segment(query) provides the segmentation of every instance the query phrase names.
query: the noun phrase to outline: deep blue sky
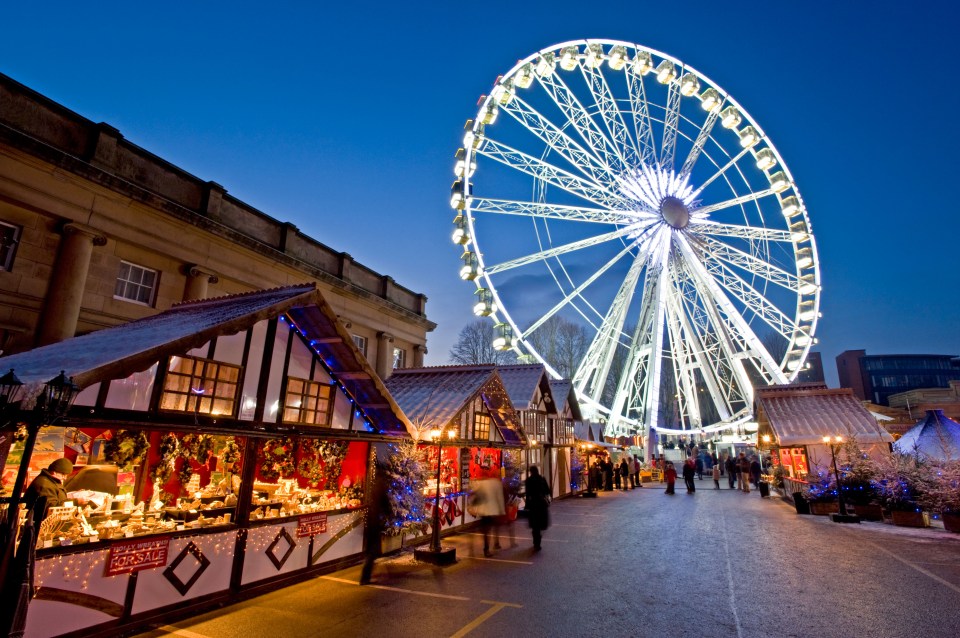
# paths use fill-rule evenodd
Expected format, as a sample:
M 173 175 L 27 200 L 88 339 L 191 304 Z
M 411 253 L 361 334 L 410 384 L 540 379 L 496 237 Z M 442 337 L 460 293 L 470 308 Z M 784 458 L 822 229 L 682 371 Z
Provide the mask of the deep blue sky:
M 472 318 L 473 286 L 458 280 L 459 253 L 449 241 L 452 214 L 448 206 L 454 152 L 460 143 L 464 121 L 475 114 L 477 98 L 520 58 L 560 41 L 589 38 L 623 39 L 663 51 L 695 67 L 733 95 L 767 132 L 785 159 L 806 202 L 819 249 L 824 288 L 818 338 L 829 380 L 836 384 L 835 354 L 860 347 L 871 353 L 960 353 L 960 292 L 957 244 L 960 216 L 946 196 L 956 183 L 960 53 L 954 44 L 959 11 L 948 2 L 824 1 L 768 3 L 607 1 L 447 2 L 196 2 L 15 3 L 4 8 L 4 36 L 0 40 L 0 71 L 90 119 L 116 125 L 126 138 L 203 179 L 221 183 L 232 194 L 429 297 L 428 316 L 440 325 L 429 337 L 428 363 L 444 363 L 460 329 Z

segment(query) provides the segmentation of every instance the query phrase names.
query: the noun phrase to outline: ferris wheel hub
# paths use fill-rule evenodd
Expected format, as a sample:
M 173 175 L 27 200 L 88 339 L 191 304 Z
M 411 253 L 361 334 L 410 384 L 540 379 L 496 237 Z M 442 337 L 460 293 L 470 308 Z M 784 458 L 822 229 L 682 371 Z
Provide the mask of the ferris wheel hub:
M 690 216 L 690 211 L 684 202 L 678 198 L 673 196 L 666 196 L 661 200 L 659 212 L 666 223 L 673 228 L 678 229 L 683 229 L 689 224 Z

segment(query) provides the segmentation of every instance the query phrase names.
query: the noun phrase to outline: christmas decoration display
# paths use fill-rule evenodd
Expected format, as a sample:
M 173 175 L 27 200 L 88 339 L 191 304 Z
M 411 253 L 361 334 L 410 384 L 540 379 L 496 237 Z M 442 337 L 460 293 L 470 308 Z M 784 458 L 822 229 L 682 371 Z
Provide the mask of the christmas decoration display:
M 334 490 L 338 489 L 336 482 L 340 475 L 342 467 L 348 448 L 348 443 L 343 441 L 320 441 L 317 445 L 317 451 L 323 463 L 322 472 L 322 488 Z
M 179 456 L 179 441 L 174 434 L 169 433 L 162 436 L 159 446 L 160 461 L 150 470 L 150 477 L 152 481 L 164 484 L 170 479 L 174 470 L 176 458 Z
M 302 440 L 299 444 L 300 459 L 297 465 L 297 472 L 301 478 L 305 480 L 309 485 L 317 485 L 320 480 L 324 478 L 323 467 L 320 462 L 319 457 L 319 451 L 317 442 L 312 440 Z
M 211 436 L 203 434 L 186 434 L 181 439 L 178 454 L 182 460 L 178 474 L 179 483 L 183 486 L 187 486 L 193 474 L 193 462 L 200 464 L 205 464 L 213 450 L 214 441 Z
M 405 441 L 387 446 L 390 453 L 382 470 L 386 472 L 391 510 L 386 517 L 384 533 L 390 536 L 408 534 L 417 535 L 424 534 L 429 527 L 428 509 L 423 490 L 427 473 L 421 461 L 421 456 L 415 441 Z
M 225 470 L 229 470 L 240 460 L 241 454 L 241 449 L 237 442 L 235 437 L 231 436 L 226 439 L 225 445 L 221 451 L 220 450 L 219 460 Z
M 294 441 L 287 437 L 268 440 L 263 446 L 260 460 L 259 473 L 264 480 L 273 481 L 281 477 L 288 478 L 296 472 L 296 466 L 294 460 Z
M 111 439 L 106 442 L 105 449 L 105 458 L 121 469 L 128 470 L 134 466 L 141 464 L 150 446 L 146 433 L 141 431 L 136 433 L 125 430 L 118 430 Z

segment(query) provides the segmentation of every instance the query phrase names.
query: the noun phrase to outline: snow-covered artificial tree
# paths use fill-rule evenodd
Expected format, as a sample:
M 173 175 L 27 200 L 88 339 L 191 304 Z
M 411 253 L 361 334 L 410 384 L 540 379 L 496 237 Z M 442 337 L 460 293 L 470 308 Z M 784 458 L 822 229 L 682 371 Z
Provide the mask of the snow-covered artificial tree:
M 429 527 L 428 513 L 423 490 L 426 479 L 416 442 L 412 440 L 388 444 L 389 454 L 383 469 L 387 475 L 387 488 L 391 509 L 385 518 L 384 533 L 391 536 L 424 534 Z

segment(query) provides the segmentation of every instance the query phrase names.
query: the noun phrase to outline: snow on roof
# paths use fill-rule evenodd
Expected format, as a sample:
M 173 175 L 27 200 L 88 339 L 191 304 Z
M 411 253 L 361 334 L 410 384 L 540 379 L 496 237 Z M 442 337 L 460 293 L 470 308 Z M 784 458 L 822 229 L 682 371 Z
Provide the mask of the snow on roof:
M 927 410 L 925 419 L 909 430 L 893 444 L 896 449 L 902 453 L 928 457 L 939 460 L 952 460 L 960 459 L 960 424 L 943 414 L 943 409 Z
M 822 385 L 796 385 L 756 389 L 756 411 L 761 436 L 766 432 L 772 433 L 780 446 L 805 445 L 822 442 L 823 437 L 840 435 L 848 438 L 855 437 L 858 442 L 868 444 L 893 441 L 891 435 L 878 425 L 874 417 L 867 411 L 849 388 L 829 389 Z
M 546 377 L 546 371 L 543 364 L 510 365 L 496 366 L 512 403 L 515 408 L 521 410 L 536 408 L 534 401 L 537 389 Z
M 313 283 L 309 283 L 177 304 L 164 312 L 135 321 L 86 334 L 25 352 L 0 358 L 0 369 L 13 369 L 24 385 L 23 399 L 29 403 L 45 383 L 63 371 L 81 388 L 103 381 L 122 378 L 146 369 L 159 360 L 187 352 L 208 342 L 214 337 L 232 334 L 248 328 L 262 320 L 286 314 L 296 323 L 334 373 L 339 374 L 344 386 L 379 429 L 393 433 L 407 432 L 408 424 L 378 377 L 356 348 L 351 338 Z

